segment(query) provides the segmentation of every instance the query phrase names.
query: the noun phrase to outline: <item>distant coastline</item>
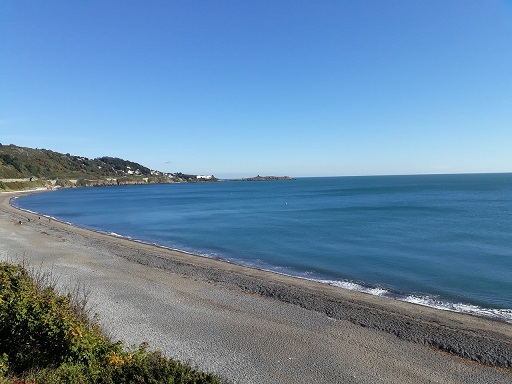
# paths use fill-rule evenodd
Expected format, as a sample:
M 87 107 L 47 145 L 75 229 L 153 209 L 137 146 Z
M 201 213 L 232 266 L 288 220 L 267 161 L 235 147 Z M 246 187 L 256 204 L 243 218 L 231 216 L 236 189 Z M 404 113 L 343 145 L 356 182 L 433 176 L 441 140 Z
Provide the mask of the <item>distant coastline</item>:
M 254 177 L 244 178 L 232 179 L 228 181 L 268 181 L 289 180 L 295 180 L 294 178 L 287 176 L 262 176 L 258 175 Z

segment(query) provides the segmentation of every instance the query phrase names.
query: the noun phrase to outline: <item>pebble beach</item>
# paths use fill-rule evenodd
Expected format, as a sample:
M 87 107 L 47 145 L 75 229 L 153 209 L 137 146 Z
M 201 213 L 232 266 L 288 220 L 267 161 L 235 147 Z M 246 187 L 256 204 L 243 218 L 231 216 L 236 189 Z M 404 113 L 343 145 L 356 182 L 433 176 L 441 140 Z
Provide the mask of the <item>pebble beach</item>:
M 127 345 L 149 342 L 151 348 L 160 350 L 166 355 L 189 363 L 202 370 L 214 372 L 230 383 L 484 383 L 512 383 L 512 323 L 419 306 L 252 268 L 244 267 L 223 261 L 194 255 L 83 229 L 13 208 L 9 202 L 16 194 L 2 193 L 0 197 L 0 260 L 17 263 L 25 262 L 33 267 L 52 272 L 63 291 L 71 290 L 78 284 L 88 291 L 91 311 L 98 314 L 102 325 L 113 338 L 125 340 Z

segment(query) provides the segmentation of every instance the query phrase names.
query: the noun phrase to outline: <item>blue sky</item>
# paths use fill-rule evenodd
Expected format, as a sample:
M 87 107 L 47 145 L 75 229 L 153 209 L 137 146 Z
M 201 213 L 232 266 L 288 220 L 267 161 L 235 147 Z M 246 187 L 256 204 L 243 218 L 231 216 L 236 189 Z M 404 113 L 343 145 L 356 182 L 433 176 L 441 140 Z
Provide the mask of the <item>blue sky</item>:
M 267 175 L 315 176 L 479 172 L 512 172 L 512 0 L 344 1 L 261 0 L 171 1 L 40 1 L 3 0 L 0 4 L 0 143 L 55 150 L 91 158 L 107 155 L 128 159 L 162 171 L 213 174 L 219 177 Z

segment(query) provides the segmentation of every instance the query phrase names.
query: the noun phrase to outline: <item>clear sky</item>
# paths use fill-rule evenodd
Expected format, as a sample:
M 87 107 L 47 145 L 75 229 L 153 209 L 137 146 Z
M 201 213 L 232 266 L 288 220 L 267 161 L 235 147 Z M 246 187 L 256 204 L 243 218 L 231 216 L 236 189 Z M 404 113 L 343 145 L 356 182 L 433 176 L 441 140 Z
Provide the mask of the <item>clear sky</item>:
M 1 0 L 0 5 L 0 143 L 48 149 L 92 158 L 107 155 L 135 161 L 154 169 L 226 177 L 264 175 L 311 176 L 512 171 L 512 1 L 508 0 L 346 0 L 213 0 L 148 1 L 108 0 L 68 1 Z

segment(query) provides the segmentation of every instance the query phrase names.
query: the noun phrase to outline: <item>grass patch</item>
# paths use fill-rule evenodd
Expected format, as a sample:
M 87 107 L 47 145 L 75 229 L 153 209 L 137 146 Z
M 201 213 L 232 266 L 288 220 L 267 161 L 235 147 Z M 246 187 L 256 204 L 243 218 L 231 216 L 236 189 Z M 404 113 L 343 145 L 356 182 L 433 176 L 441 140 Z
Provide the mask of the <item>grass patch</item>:
M 47 180 L 39 179 L 40 180 L 28 181 L 24 181 L 4 182 L 0 181 L 0 192 L 5 191 L 20 191 L 39 188 L 45 188 L 47 185 Z
M 86 310 L 86 295 L 58 295 L 55 290 L 55 283 L 50 274 L 34 274 L 22 265 L 15 265 L 3 262 L 0 265 L 0 384 L 45 383 L 189 383 L 220 383 L 220 379 L 212 374 L 197 371 L 188 365 L 165 357 L 159 351 L 149 351 L 146 342 L 137 347 L 127 348 L 121 342 L 113 343 L 104 333 L 100 327 L 96 317 L 91 319 Z

